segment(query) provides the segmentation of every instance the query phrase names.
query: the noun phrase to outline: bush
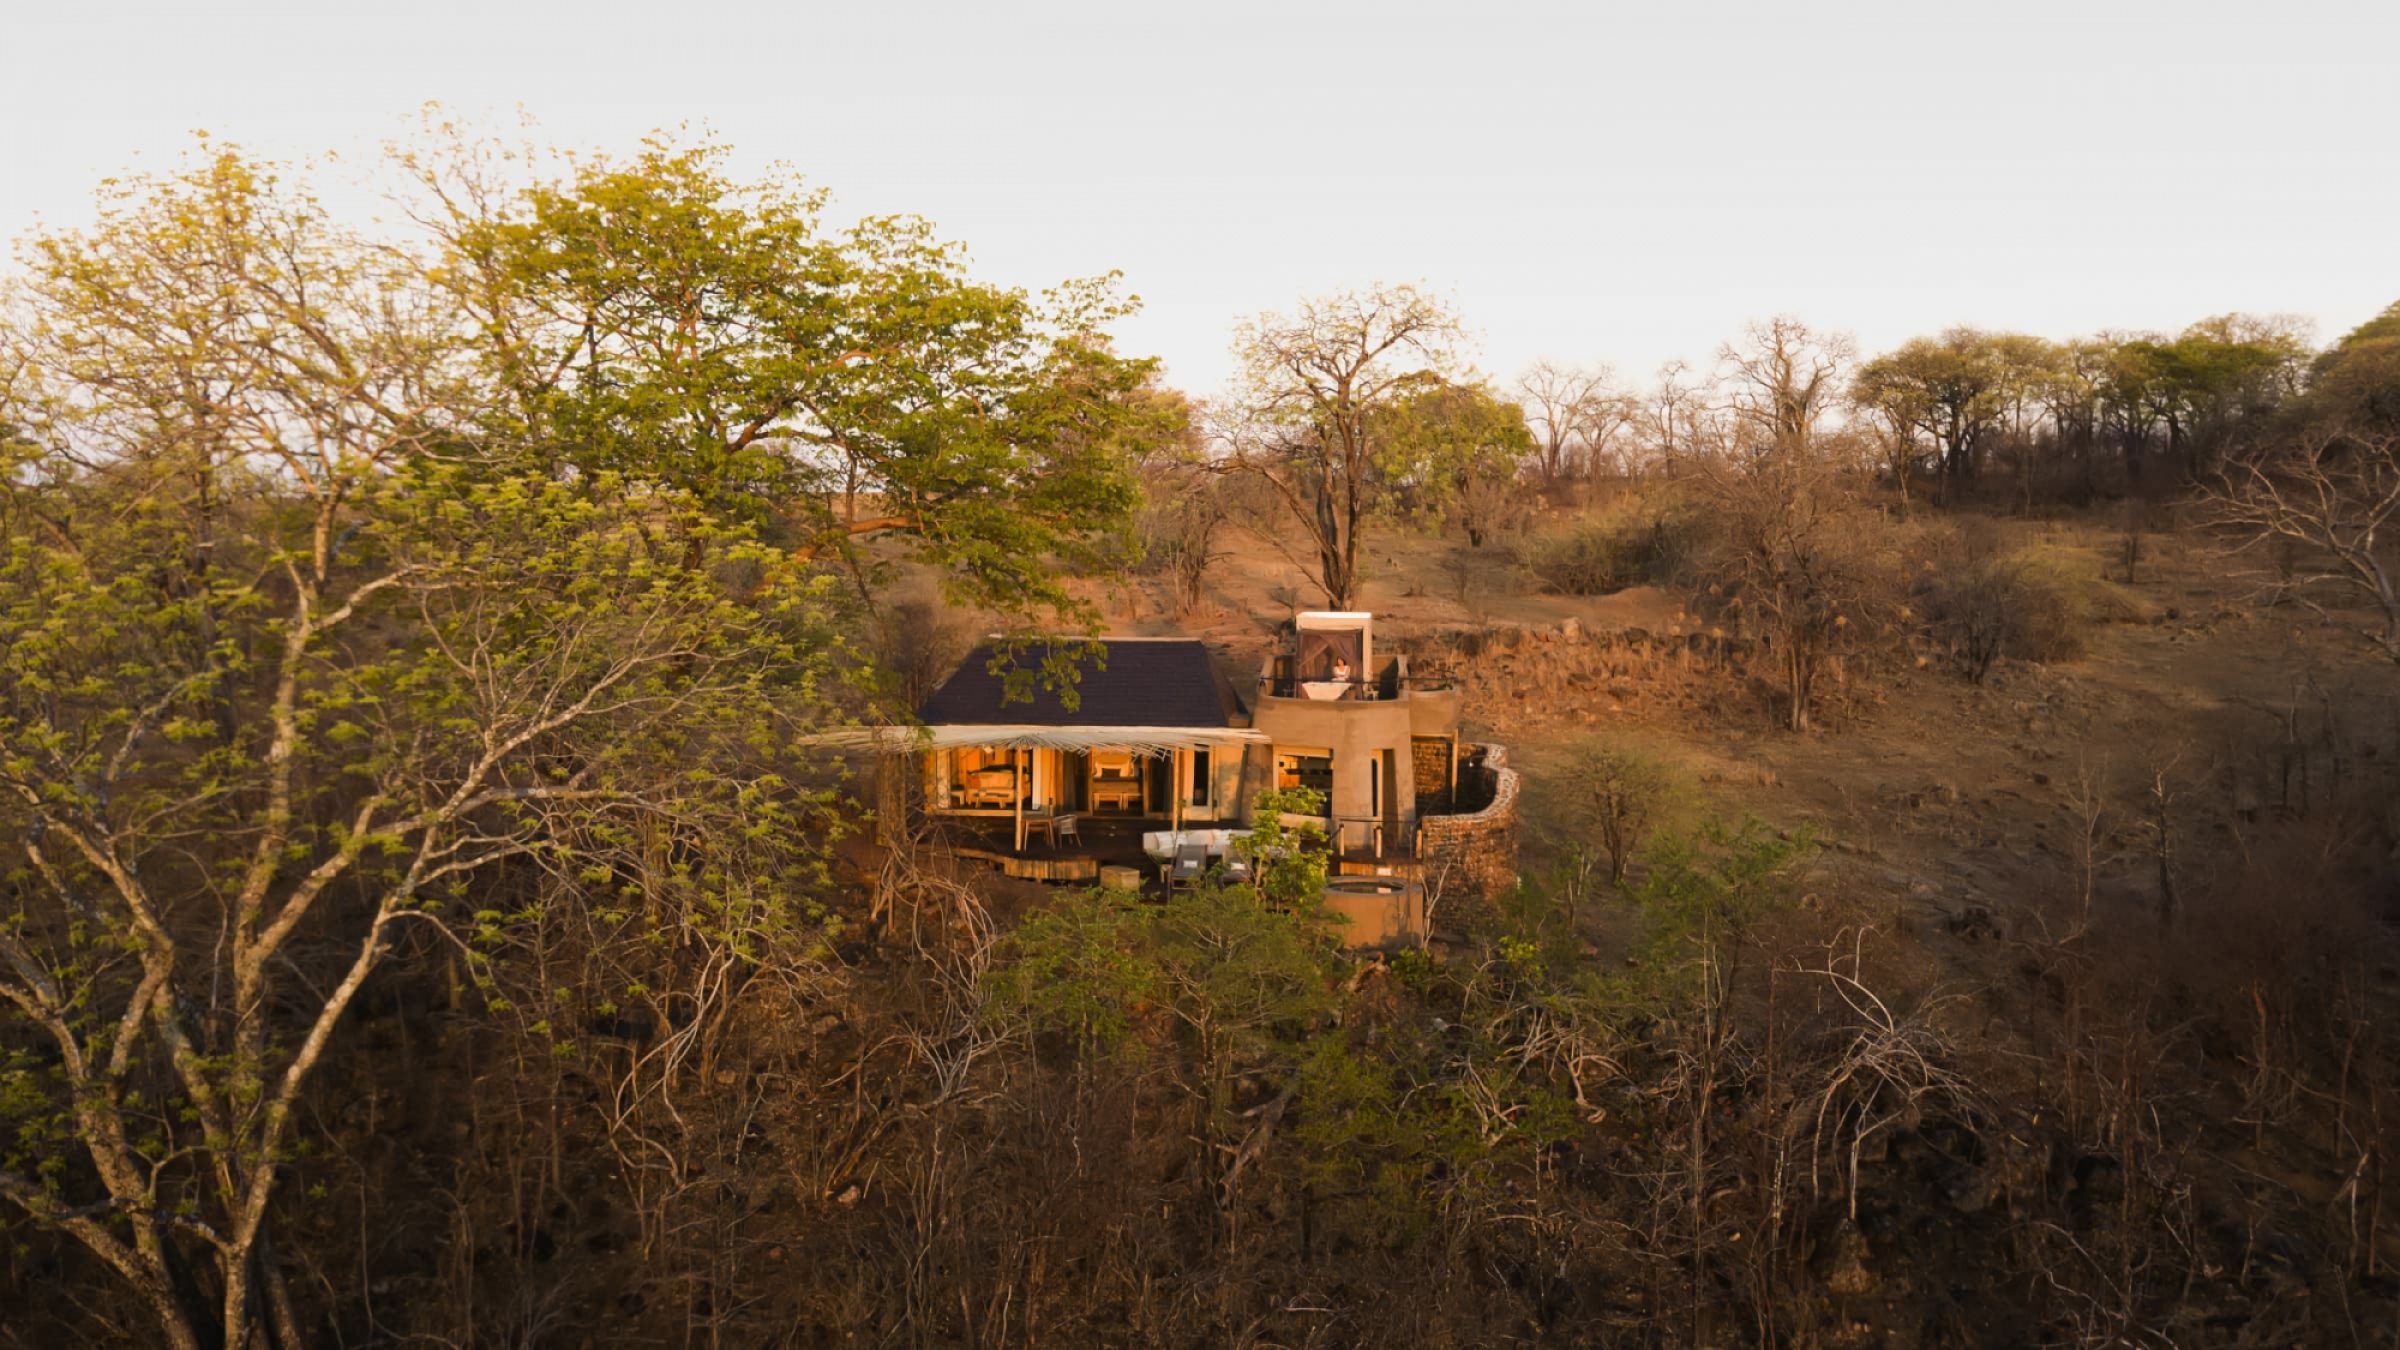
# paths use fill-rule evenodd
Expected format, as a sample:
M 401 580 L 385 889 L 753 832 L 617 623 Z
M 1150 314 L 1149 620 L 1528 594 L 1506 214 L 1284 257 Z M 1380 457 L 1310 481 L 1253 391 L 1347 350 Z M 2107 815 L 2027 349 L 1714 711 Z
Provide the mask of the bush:
M 1581 844 L 1596 844 L 1608 860 L 1611 885 L 1623 886 L 1629 861 L 1640 852 L 1650 832 L 1671 809 L 1681 791 L 1677 777 L 1665 762 L 1642 752 L 1592 736 L 1571 745 L 1567 765 L 1559 777 L 1560 802 Z
M 1936 634 L 1953 646 L 1969 681 L 1981 684 L 2000 657 L 2047 662 L 2078 659 L 2085 651 L 2084 632 L 2095 622 L 2138 617 L 2140 607 L 2080 559 L 2062 550 L 2036 549 L 2002 554 L 1994 530 L 1971 526 L 1962 530 L 1958 551 L 1942 570 L 1928 576 L 1921 588 L 1926 615 Z
M 1671 512 L 1639 513 L 1626 512 L 1587 518 L 1535 539 L 1531 552 L 1531 569 L 1548 589 L 1569 595 L 1596 596 L 1642 584 L 1664 584 L 1682 577 L 1696 551 L 1697 529 L 1689 519 Z
M 1906 578 L 1898 563 L 1909 532 L 1878 511 L 1857 505 L 1854 481 L 1840 459 L 1813 450 L 1712 460 L 1697 467 L 1708 527 L 1694 580 L 1706 583 L 1691 603 L 1710 619 L 1760 641 L 1750 670 L 1780 686 L 1783 720 L 1793 732 L 1808 732 L 1815 724 L 1824 676 L 1843 689 L 1888 656 L 1899 622 L 1907 619 Z

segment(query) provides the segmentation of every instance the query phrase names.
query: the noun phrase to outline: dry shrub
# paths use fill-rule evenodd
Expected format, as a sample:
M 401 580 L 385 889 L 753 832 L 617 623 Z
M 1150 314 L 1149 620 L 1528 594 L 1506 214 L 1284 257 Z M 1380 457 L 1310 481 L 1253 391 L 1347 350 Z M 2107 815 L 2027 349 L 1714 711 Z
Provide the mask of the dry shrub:
M 1602 595 L 1640 584 L 1670 584 L 1688 577 L 1704 543 L 1701 521 L 1678 501 L 1666 496 L 1627 497 L 1534 538 L 1528 553 L 1530 568 L 1543 585 L 1554 592 L 1583 596 Z
M 1611 885 L 1623 886 L 1630 861 L 1640 852 L 1652 830 L 1674 809 L 1684 788 L 1674 769 L 1664 760 L 1643 750 L 1598 737 L 1585 737 L 1573 743 L 1558 778 L 1560 806 L 1578 847 L 1597 847 L 1606 857 Z
M 1972 682 L 1981 684 L 2001 657 L 2045 661 L 2074 659 L 2083 653 L 2080 627 L 2067 594 L 2055 583 L 2016 560 L 2003 558 L 1975 561 L 1932 579 L 1925 600 L 1928 616 L 1937 631 L 1957 651 L 1964 675 Z
M 1911 530 L 1858 503 L 1854 481 L 1828 455 L 1778 453 L 1703 465 L 1701 488 L 1709 522 L 1707 544 L 1695 561 L 1696 607 L 1713 620 L 1759 641 L 1756 669 L 1780 687 L 1783 719 L 1794 732 L 1810 729 L 1822 677 L 1831 676 L 1829 693 L 1842 691 L 1894 656 L 1906 617 L 1907 580 L 1899 562 Z
M 1980 684 L 2000 658 L 2042 662 L 2071 661 L 2085 655 L 2087 630 L 2097 623 L 2141 621 L 2148 609 L 2127 590 L 2101 576 L 2099 563 L 2083 551 L 2045 542 L 2011 550 L 1993 523 L 1979 520 L 1964 523 L 1939 564 L 1919 580 L 1918 595 L 1932 630 L 1955 649 L 1968 680 Z

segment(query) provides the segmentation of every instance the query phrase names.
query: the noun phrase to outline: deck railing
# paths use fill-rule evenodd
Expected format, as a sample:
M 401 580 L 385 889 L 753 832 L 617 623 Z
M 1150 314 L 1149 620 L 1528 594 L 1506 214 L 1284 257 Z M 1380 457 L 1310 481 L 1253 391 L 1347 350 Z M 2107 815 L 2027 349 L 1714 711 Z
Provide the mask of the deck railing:
M 1377 857 L 1409 857 L 1414 855 L 1415 832 L 1414 823 L 1375 816 L 1336 816 L 1331 818 L 1328 832 L 1329 842 L 1337 855 L 1362 854 Z
M 1354 678 L 1345 680 L 1277 675 L 1268 680 L 1268 691 L 1271 696 L 1282 698 L 1312 698 L 1328 700 L 1372 700 L 1396 696 L 1388 691 L 1386 681 Z
M 1331 699 L 1394 699 L 1410 692 L 1435 692 L 1455 686 L 1449 676 L 1438 673 L 1402 675 L 1386 670 L 1374 680 L 1332 680 L 1332 676 L 1316 680 L 1305 675 L 1267 675 L 1267 694 L 1276 699 L 1328 699 L 1317 689 L 1339 689 Z

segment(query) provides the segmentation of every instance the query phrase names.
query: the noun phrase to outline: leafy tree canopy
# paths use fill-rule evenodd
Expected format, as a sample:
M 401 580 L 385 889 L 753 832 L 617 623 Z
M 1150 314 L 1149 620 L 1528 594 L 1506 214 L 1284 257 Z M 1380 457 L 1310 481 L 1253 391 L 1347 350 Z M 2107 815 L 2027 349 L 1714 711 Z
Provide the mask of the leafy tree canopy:
M 864 587 L 874 569 L 860 542 L 881 535 L 940 570 L 954 599 L 1013 615 L 1083 615 L 1056 577 L 1056 564 L 1089 561 L 1138 501 L 1131 466 L 1153 441 L 1173 435 L 1144 391 L 1156 363 L 1116 355 L 1104 330 L 1135 307 L 1110 277 L 1068 282 L 1039 296 L 974 280 L 962 249 L 913 217 L 873 217 L 839 230 L 825 220 L 826 195 L 776 178 L 750 183 L 732 177 L 723 146 L 653 140 L 628 161 L 592 160 L 510 195 L 468 193 L 451 186 L 464 170 L 415 161 L 437 196 L 451 292 L 479 328 L 499 392 L 495 425 L 544 445 L 572 470 L 650 476 L 738 519 L 754 521 L 802 560 L 841 559 Z
M 1427 374 L 1379 415 L 1375 448 L 1379 475 L 1388 490 L 1387 509 L 1429 520 L 1457 519 L 1468 530 L 1471 542 L 1480 545 L 1488 523 L 1480 510 L 1494 487 L 1512 482 L 1536 447 L 1522 405 L 1499 396 L 1483 383 L 1447 380 Z

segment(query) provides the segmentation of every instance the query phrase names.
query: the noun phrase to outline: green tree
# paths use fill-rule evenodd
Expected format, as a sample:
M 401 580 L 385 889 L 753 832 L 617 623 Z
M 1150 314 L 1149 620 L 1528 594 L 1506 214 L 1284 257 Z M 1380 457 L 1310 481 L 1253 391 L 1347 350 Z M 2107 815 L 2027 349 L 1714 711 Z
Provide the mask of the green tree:
M 273 1236 L 313 1142 L 305 1103 L 348 1012 L 409 932 L 468 943 L 509 923 L 511 877 L 542 876 L 600 902 L 672 911 L 671 932 L 793 932 L 822 873 L 828 801 L 781 778 L 793 741 L 841 702 L 845 663 L 823 620 L 828 582 L 774 566 L 782 557 L 677 488 L 601 471 L 570 484 L 538 471 L 544 456 L 491 438 L 470 338 L 406 252 L 355 238 L 269 169 L 226 152 L 173 177 L 115 186 L 92 229 L 34 239 L 7 344 L 18 370 L 0 419 L 24 426 L 0 554 L 0 836 L 12 856 L 0 929 L 0 1003 L 47 1056 L 9 1069 L 0 1128 L 0 1200 L 80 1244 L 138 1299 L 169 1346 L 248 1345 L 263 1324 L 285 1345 L 303 1342 Z M 654 538 L 681 540 L 683 565 L 660 565 Z
M 971 279 L 962 249 L 911 217 L 874 217 L 837 233 L 823 223 L 824 194 L 772 180 L 747 184 L 728 177 L 723 147 L 653 141 L 627 162 L 596 158 L 514 195 L 464 191 L 457 163 L 419 155 L 410 161 L 436 196 L 450 295 L 475 325 L 502 399 L 493 412 L 507 436 L 540 445 L 582 473 L 629 472 L 689 493 L 717 512 L 757 523 L 802 561 L 839 560 L 865 590 L 874 567 L 863 541 L 883 537 L 940 572 L 953 599 L 1017 617 L 1090 617 L 1058 580 L 1057 563 L 1098 565 L 1138 502 L 1132 466 L 1174 429 L 1143 394 L 1156 363 L 1115 355 L 1103 330 L 1132 309 L 1109 278 L 1067 283 L 1039 297 Z
M 1096 887 L 1057 894 L 1000 942 L 987 986 L 994 1012 L 1067 1034 L 1082 1058 L 1102 1058 L 1131 1053 L 1140 1047 L 1136 1034 L 1139 1010 L 1154 998 L 1162 975 L 1143 947 L 1144 914 L 1134 897 Z
M 1103 890 L 1062 897 L 1004 941 L 990 984 L 1000 1011 L 1073 1036 L 1083 1058 L 1130 1055 L 1183 1042 L 1170 1067 L 1197 1115 L 1201 1170 L 1228 1219 L 1235 1189 L 1272 1132 L 1307 1036 L 1333 1007 L 1331 949 L 1306 913 L 1264 904 L 1259 890 L 1209 881 L 1159 906 L 1132 904 Z M 1283 1088 L 1269 1117 L 1245 1131 L 1234 1094 L 1243 1076 L 1256 1076 Z
M 2073 456 L 2078 466 L 2082 488 L 2088 493 L 2097 490 L 2098 456 L 2111 350 L 2105 341 L 2087 338 L 2054 346 L 2049 363 L 2037 374 L 2036 395 L 2053 423 L 2058 451 Z
M 2356 424 L 2382 433 L 2400 429 L 2400 302 L 2396 302 L 2360 326 L 2313 360 L 2307 395 L 2307 411 L 2318 420 Z
M 1313 1212 L 1321 1206 L 1361 1244 L 1393 1250 L 1430 1236 L 1451 1237 L 1507 1222 L 1497 1211 L 1513 1197 L 1511 1185 L 1539 1168 L 1542 1150 L 1575 1135 L 1575 1112 L 1544 1074 L 1540 1056 L 1527 1056 L 1528 1042 L 1504 1021 L 1500 1040 L 1463 1025 L 1447 1033 L 1359 1037 L 1331 1030 L 1308 1045 L 1295 1081 L 1303 1116 L 1293 1133 L 1299 1147 L 1298 1170 Z
M 2007 370 L 1990 336 L 1973 329 L 1956 328 L 1937 338 L 1918 338 L 1861 366 L 1852 384 L 1852 397 L 1894 426 L 1925 434 L 1934 444 L 1939 472 L 1937 483 L 1945 499 L 1956 485 L 1976 475 L 1980 445 L 1998 426 L 2006 406 Z
M 1311 788 L 1270 789 L 1255 795 L 1251 810 L 1252 827 L 1232 844 L 1237 855 L 1249 864 L 1260 899 L 1286 910 L 1314 916 L 1321 906 L 1330 857 L 1322 827 L 1314 821 L 1325 813 L 1325 796 Z
M 1378 418 L 1377 470 L 1393 504 L 1424 519 L 1453 521 L 1466 535 L 1471 546 L 1481 548 L 1504 521 L 1517 496 L 1516 480 L 1535 446 L 1523 409 L 1482 385 L 1427 379 L 1394 401 Z
M 2244 427 L 2257 425 L 2297 388 L 2306 349 L 2289 327 L 2234 314 L 2196 322 L 2175 338 L 2144 337 L 2126 341 L 2118 348 L 2127 392 L 2141 401 L 2148 416 L 2166 427 L 2169 455 L 2181 460 L 2188 474 L 2210 473 Z

